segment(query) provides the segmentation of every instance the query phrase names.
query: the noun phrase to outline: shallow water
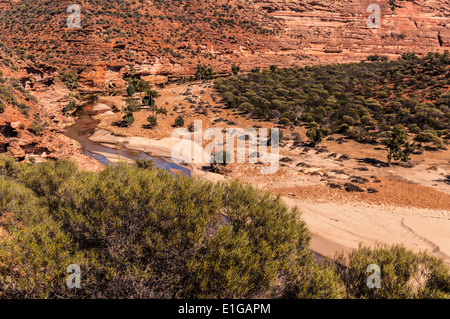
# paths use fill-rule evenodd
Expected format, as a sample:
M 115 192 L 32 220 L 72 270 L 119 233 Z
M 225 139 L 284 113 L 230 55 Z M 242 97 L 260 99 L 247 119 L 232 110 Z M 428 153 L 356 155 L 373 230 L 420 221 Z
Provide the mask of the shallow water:
M 108 164 L 112 164 L 105 156 L 98 153 L 106 153 L 123 157 L 133 160 L 138 159 L 144 159 L 153 161 L 157 167 L 167 170 L 173 175 L 178 174 L 190 176 L 190 170 L 186 167 L 175 164 L 161 157 L 154 157 L 150 156 L 144 152 L 131 150 L 124 148 L 113 148 L 97 143 L 90 141 L 89 138 L 94 132 L 99 122 L 98 120 L 93 119 L 91 115 L 96 114 L 91 111 L 91 104 L 86 104 L 81 110 L 77 112 L 77 117 L 74 124 L 66 128 L 66 134 L 67 136 L 76 140 L 82 145 L 83 152 L 84 154 L 97 160 L 106 165 Z

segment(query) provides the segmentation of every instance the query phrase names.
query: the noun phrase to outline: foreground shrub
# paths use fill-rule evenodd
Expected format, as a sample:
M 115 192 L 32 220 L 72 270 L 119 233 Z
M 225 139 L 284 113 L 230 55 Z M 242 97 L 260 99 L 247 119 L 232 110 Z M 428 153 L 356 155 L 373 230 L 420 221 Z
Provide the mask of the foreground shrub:
M 359 249 L 355 249 L 347 256 L 342 255 L 337 259 L 339 267 L 339 272 L 345 284 L 348 293 L 351 297 L 358 298 L 393 298 L 397 299 L 412 298 L 450 298 L 450 274 L 449 269 L 441 260 L 424 253 L 417 254 L 401 246 L 387 247 L 383 246 L 373 249 L 361 245 Z M 376 289 L 368 287 L 367 282 L 369 275 L 367 269 L 370 264 L 375 264 L 379 266 L 381 271 L 381 288 Z
M 0 275 L 0 284 L 7 286 L 8 296 L 37 297 L 97 297 L 120 298 L 136 297 L 149 298 L 164 297 L 169 298 L 180 297 L 201 298 L 271 296 L 274 292 L 277 280 L 286 270 L 310 263 L 309 236 L 304 223 L 297 220 L 297 211 L 288 209 L 280 199 L 248 186 L 222 183 L 216 184 L 185 177 L 175 177 L 144 162 L 132 167 L 124 164 L 109 166 L 99 173 L 77 172 L 74 164 L 65 160 L 38 164 L 22 165 L 18 179 L 22 184 L 8 180 L 3 182 L 16 184 L 27 194 L 19 204 L 6 208 L 16 216 L 21 228 L 11 229 L 10 239 L 2 251 L 0 263 L 4 266 Z M 81 289 L 70 290 L 65 287 L 66 267 L 73 263 L 81 265 L 83 277 Z M 29 203 L 40 210 L 23 209 Z M 20 276 L 13 275 L 15 268 L 20 270 Z M 31 214 L 40 218 L 30 219 Z
M 346 291 L 345 286 L 341 279 L 336 272 L 335 268 L 332 264 L 324 263 L 320 265 L 316 264 L 312 264 L 307 267 L 302 267 L 297 278 L 292 281 L 290 295 L 285 296 L 302 299 L 341 299 L 346 297 Z

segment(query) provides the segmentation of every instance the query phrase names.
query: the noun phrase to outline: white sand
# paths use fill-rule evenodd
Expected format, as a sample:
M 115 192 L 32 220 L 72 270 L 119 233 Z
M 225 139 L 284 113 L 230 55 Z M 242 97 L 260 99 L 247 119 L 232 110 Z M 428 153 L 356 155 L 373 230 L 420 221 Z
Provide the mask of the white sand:
M 450 264 L 450 211 L 422 209 L 418 208 L 404 208 L 376 205 L 360 204 L 314 203 L 284 197 L 285 202 L 289 205 L 296 205 L 302 212 L 301 217 L 306 223 L 313 236 L 312 249 L 323 255 L 332 256 L 336 253 L 358 247 L 359 243 L 373 245 L 380 243 L 389 245 L 396 244 L 401 244 L 414 251 L 426 250 L 434 255 L 443 258 L 445 262 Z
M 209 161 L 209 157 L 203 154 L 203 150 L 201 146 L 192 141 L 183 139 L 165 138 L 159 140 L 140 137 L 129 137 L 117 136 L 106 130 L 102 129 L 99 129 L 94 132 L 89 139 L 94 142 L 101 143 L 110 147 L 115 145 L 118 143 L 122 144 L 129 149 L 146 152 L 154 156 L 165 157 L 170 157 L 174 163 L 179 163 L 183 162 L 202 164 L 207 164 Z M 198 154 L 204 155 L 199 157 Z

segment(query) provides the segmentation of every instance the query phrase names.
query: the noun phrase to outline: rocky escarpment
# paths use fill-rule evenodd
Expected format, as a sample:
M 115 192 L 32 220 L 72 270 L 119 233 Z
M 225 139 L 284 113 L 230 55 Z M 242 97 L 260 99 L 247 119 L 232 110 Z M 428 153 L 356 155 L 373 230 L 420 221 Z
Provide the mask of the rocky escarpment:
M 442 52 L 450 47 L 450 0 L 273 0 L 235 1 L 215 0 L 206 2 L 195 0 L 167 0 L 125 2 L 117 0 L 105 1 L 80 1 L 81 15 L 81 28 L 67 28 L 67 19 L 70 14 L 65 10 L 73 2 L 68 0 L 42 1 L 20 0 L 0 0 L 0 39 L 20 55 L 31 58 L 35 66 L 28 69 L 29 76 L 23 79 L 27 85 L 32 85 L 32 77 L 43 83 L 51 84 L 55 77 L 74 77 L 79 89 L 95 91 L 125 89 L 123 78 L 132 65 L 138 74 L 155 83 L 163 83 L 192 75 L 197 65 L 201 63 L 212 65 L 218 74 L 231 74 L 230 64 L 239 64 L 242 71 L 249 71 L 255 67 L 267 67 L 273 64 L 285 66 L 359 61 L 372 54 L 382 54 L 393 58 L 405 52 L 427 53 L 431 51 Z M 381 11 L 381 27 L 372 29 L 367 26 L 367 20 L 371 13 L 366 10 L 370 4 L 379 4 Z
M 64 127 L 74 122 L 73 118 L 63 114 L 63 110 L 71 98 L 70 92 L 58 78 L 55 74 L 55 69 L 48 65 L 31 63 L 18 57 L 13 51 L 4 45 L 0 45 L 0 154 L 13 157 L 19 160 L 39 160 L 43 158 L 70 158 L 85 166 L 95 167 L 96 163 L 88 158 L 81 155 L 81 146 L 73 140 L 64 135 Z
M 266 11 L 273 17 L 281 19 L 285 24 L 284 32 L 285 36 L 299 39 L 298 45 L 302 54 L 309 59 L 321 63 L 359 60 L 370 54 L 381 54 L 391 56 L 399 55 L 405 52 L 413 52 L 425 54 L 431 51 L 440 52 L 450 49 L 450 0 L 411 0 L 407 1 L 367 0 L 255 0 L 255 5 Z M 367 24 L 368 17 L 374 12 L 367 12 L 368 6 L 372 4 L 379 5 L 381 13 L 380 28 L 369 28 Z M 291 41 L 290 50 L 297 50 L 295 42 Z
M 14 1 L 0 0 L 0 39 L 19 54 L 32 57 L 36 63 L 52 65 L 60 76 L 77 74 L 76 81 L 84 88 L 100 89 L 121 87 L 124 83 L 120 80 L 130 65 L 134 66 L 138 73 L 144 76 L 152 75 L 156 76 L 152 80 L 163 82 L 179 77 L 192 75 L 197 65 L 201 63 L 214 65 L 219 73 L 226 68 L 229 73 L 230 63 L 241 55 L 257 52 L 262 48 L 277 49 L 273 36 L 281 24 L 261 10 L 245 1 L 212 0 L 207 2 L 198 0 L 157 0 L 153 1 L 143 0 L 134 1 L 110 0 L 91 1 L 83 0 L 78 2 L 80 27 L 69 27 L 68 21 L 74 21 L 73 12 L 67 12 L 67 8 L 74 2 L 70 0 L 43 1 L 19 0 Z

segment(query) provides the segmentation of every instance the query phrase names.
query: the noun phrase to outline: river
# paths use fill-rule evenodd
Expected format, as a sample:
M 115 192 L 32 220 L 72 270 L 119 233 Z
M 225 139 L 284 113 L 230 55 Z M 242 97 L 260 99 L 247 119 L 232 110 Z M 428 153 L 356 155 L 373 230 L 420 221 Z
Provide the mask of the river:
M 94 102 L 88 99 L 80 109 L 75 112 L 76 118 L 74 124 L 66 128 L 66 136 L 67 136 L 79 142 L 82 146 L 83 154 L 84 154 L 97 160 L 106 165 L 112 164 L 104 154 L 104 153 L 127 158 L 132 160 L 139 159 L 144 159 L 153 161 L 156 167 L 164 169 L 168 171 L 173 175 L 178 174 L 191 176 L 191 171 L 187 168 L 173 163 L 162 157 L 153 157 L 144 152 L 127 149 L 126 147 L 114 148 L 98 143 L 94 142 L 88 139 L 95 131 L 99 122 L 100 121 L 91 117 L 101 113 L 92 111 L 92 105 Z

